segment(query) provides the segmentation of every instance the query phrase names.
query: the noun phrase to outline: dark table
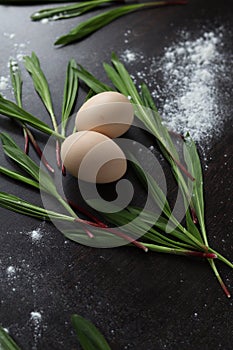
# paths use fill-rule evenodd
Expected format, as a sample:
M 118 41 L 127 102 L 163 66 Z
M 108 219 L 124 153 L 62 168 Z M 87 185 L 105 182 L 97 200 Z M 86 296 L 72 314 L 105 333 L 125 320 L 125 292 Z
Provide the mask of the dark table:
M 52 224 L 39 222 L 35 219 L 24 217 L 0 208 L 0 323 L 5 327 L 24 350 L 35 349 L 79 349 L 70 321 L 72 313 L 78 313 L 94 322 L 103 333 L 114 350 L 133 349 L 146 350 L 217 349 L 232 350 L 232 300 L 226 298 L 218 284 L 207 262 L 202 260 L 152 253 L 145 254 L 139 250 L 128 247 L 112 249 L 96 249 L 76 244 L 66 240 Z M 120 55 L 127 49 L 142 52 L 145 57 L 161 56 L 165 47 L 176 41 L 180 30 L 185 29 L 196 35 L 204 28 L 211 29 L 223 25 L 227 34 L 223 49 L 228 52 L 229 71 L 232 71 L 232 28 L 233 2 L 228 0 L 218 1 L 189 0 L 190 5 L 147 10 L 132 14 L 120 19 L 81 42 L 62 48 L 53 48 L 55 38 L 66 32 L 81 19 L 75 19 L 48 24 L 32 23 L 29 16 L 42 6 L 0 6 L 1 39 L 0 50 L 0 66 L 1 76 L 8 76 L 7 62 L 11 56 L 36 52 L 50 84 L 55 110 L 59 116 L 66 65 L 69 59 L 73 57 L 102 80 L 106 80 L 101 63 L 105 61 L 109 62 L 112 50 Z M 233 175 L 232 138 L 232 111 L 228 116 L 226 111 L 233 110 L 231 76 L 227 78 L 230 98 L 221 100 L 224 124 L 221 136 L 211 140 L 202 160 L 208 168 L 204 170 L 206 217 L 209 238 L 211 245 L 231 259 L 233 251 L 232 228 L 232 185 Z M 49 123 L 48 116 L 34 90 L 30 78 L 24 70 L 24 107 Z M 40 205 L 40 198 L 34 191 L 16 184 L 1 176 L 1 191 L 10 192 Z M 0 130 L 7 132 L 23 147 L 21 130 L 5 117 L 1 117 Z M 222 264 L 217 264 L 232 294 L 233 277 L 232 271 Z M 139 60 L 126 65 L 132 75 L 142 69 L 144 63 Z M 33 241 L 31 232 L 39 229 L 42 236 L 40 240 Z M 46 137 L 39 132 L 35 132 L 41 147 L 46 141 Z M 40 312 L 42 318 L 40 322 L 31 319 L 31 312 Z M 1 166 L 9 164 L 1 151 Z M 14 98 L 9 89 L 3 93 L 9 98 Z M 84 91 L 80 90 L 80 102 L 84 97 Z M 12 265 L 16 271 L 7 270 Z M 128 29 L 132 33 L 126 36 Z M 222 91 L 226 90 L 223 82 Z

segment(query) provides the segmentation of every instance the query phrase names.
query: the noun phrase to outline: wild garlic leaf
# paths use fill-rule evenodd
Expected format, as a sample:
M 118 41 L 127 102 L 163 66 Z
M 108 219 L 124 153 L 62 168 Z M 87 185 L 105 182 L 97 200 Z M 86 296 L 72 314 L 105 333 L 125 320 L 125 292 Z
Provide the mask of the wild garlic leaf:
M 13 102 L 9 100 L 6 99 L 0 95 L 0 114 L 21 122 L 25 123 L 32 126 L 37 129 L 47 134 L 56 136 L 57 137 L 62 139 L 63 137 L 58 133 L 52 130 L 48 125 L 37 118 Z
M 14 60 L 10 60 L 10 69 L 11 83 L 13 88 L 15 99 L 19 107 L 22 107 L 22 86 L 23 82 L 21 76 L 21 72 L 18 65 Z
M 81 22 L 78 26 L 74 28 L 67 34 L 62 36 L 56 40 L 55 45 L 66 45 L 76 41 L 80 40 L 105 26 L 113 21 L 118 18 L 126 14 L 134 11 L 138 9 L 143 7 L 143 4 L 137 4 L 135 5 L 126 5 L 115 9 L 109 10 L 97 15 L 92 17 L 85 21 Z
M 47 80 L 41 68 L 39 59 L 38 58 L 34 52 L 32 52 L 31 57 L 29 56 L 25 56 L 24 59 L 24 63 L 25 67 L 30 74 L 32 78 L 35 89 L 39 95 L 50 115 L 54 130 L 57 132 L 57 122 L 54 113 L 51 96 Z
M 51 20 L 67 19 L 79 16 L 85 13 L 106 3 L 112 2 L 115 0 L 93 0 L 89 1 L 84 1 L 80 3 L 68 5 L 58 6 L 60 7 L 49 8 L 43 9 L 39 11 L 32 14 L 30 18 L 34 21 L 37 21 L 45 18 L 49 18 Z
M 74 70 L 76 71 L 79 78 L 80 79 L 84 81 L 89 88 L 97 94 L 98 93 L 104 92 L 107 91 L 112 91 L 113 89 L 107 85 L 101 82 L 96 78 L 89 72 L 83 68 L 80 64 L 78 64 L 78 68 Z
M 103 66 L 106 73 L 109 78 L 112 82 L 116 89 L 122 93 L 126 96 L 127 96 L 128 92 L 126 88 L 125 89 L 125 84 L 119 76 L 115 69 L 113 67 L 106 63 L 103 63 Z
M 30 178 L 26 177 L 15 171 L 10 170 L 4 167 L 0 166 L 0 173 L 13 179 L 18 181 L 29 185 L 35 188 L 39 189 L 40 187 L 38 182 L 33 180 Z
M 137 104 L 137 103 L 141 104 L 141 102 L 139 94 L 135 85 L 130 75 L 123 64 L 122 64 L 118 58 L 115 53 L 112 53 L 111 60 L 112 63 L 115 69 L 115 70 L 122 82 L 122 85 L 125 86 L 125 90 L 127 91 L 127 95 L 131 96 L 133 103 Z
M 0 327 L 0 349 L 3 350 L 20 350 L 19 346 L 17 345 L 13 339 L 4 329 L 5 328 Z
M 103 336 L 93 323 L 82 317 L 79 315 L 75 314 L 73 315 L 72 316 L 72 324 L 76 332 L 78 339 L 83 350 L 112 350 Z
M 69 118 L 76 99 L 78 90 L 78 78 L 77 74 L 75 70 L 77 67 L 77 65 L 74 59 L 71 59 L 68 64 L 67 68 L 66 77 L 63 96 L 62 113 L 62 122 L 61 126 L 62 130 L 61 133 L 64 137 L 65 135 L 65 130 L 68 119 Z
M 185 160 L 189 171 L 193 173 L 195 180 L 193 184 L 191 184 L 192 188 L 192 204 L 194 208 L 202 233 L 206 245 L 207 241 L 204 219 L 204 203 L 203 186 L 203 182 L 202 169 L 200 160 L 195 143 L 193 141 L 189 135 L 185 140 L 184 155 Z
M 69 33 L 60 37 L 55 43 L 55 45 L 66 45 L 76 41 L 80 40 L 98 30 L 120 17 L 132 12 L 136 11 L 140 9 L 160 6 L 184 4 L 187 2 L 185 1 L 181 1 L 173 3 L 169 1 L 157 1 L 145 3 L 124 5 L 120 7 L 106 11 L 102 13 L 92 17 L 85 21 L 81 23 L 76 27 L 72 29 Z
M 56 189 L 55 185 L 50 175 L 49 175 L 39 168 L 37 164 L 27 155 L 23 152 L 9 135 L 5 133 L 1 133 L 0 136 L 5 154 L 9 156 L 13 160 L 39 184 L 41 189 L 51 194 L 55 197 L 58 198 L 58 193 Z
M 29 216 L 44 220 L 46 220 L 50 221 L 51 219 L 64 221 L 68 221 L 73 222 L 74 218 L 73 217 L 58 213 L 53 211 L 47 210 L 43 208 L 28 202 L 18 197 L 4 192 L 0 192 L 0 206 L 9 210 L 16 212 L 20 214 Z

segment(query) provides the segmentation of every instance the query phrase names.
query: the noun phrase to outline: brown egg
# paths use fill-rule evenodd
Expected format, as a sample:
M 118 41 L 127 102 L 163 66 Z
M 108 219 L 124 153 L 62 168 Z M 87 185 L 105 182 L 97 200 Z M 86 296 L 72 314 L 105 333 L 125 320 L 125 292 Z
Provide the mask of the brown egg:
M 77 114 L 75 123 L 77 131 L 87 130 L 91 130 L 96 131 L 105 135 L 111 138 L 115 138 L 125 133 L 130 127 L 133 121 L 134 113 L 133 106 L 128 99 L 122 93 L 108 91 L 108 92 L 99 93 L 91 98 L 86 102 L 83 105 L 79 110 Z
M 81 131 L 73 134 L 66 138 L 61 147 L 61 158 L 64 165 L 69 172 L 74 176 L 85 181 L 95 183 L 109 183 L 118 180 L 125 174 L 127 167 L 126 157 L 121 149 L 113 140 L 102 134 L 92 131 Z

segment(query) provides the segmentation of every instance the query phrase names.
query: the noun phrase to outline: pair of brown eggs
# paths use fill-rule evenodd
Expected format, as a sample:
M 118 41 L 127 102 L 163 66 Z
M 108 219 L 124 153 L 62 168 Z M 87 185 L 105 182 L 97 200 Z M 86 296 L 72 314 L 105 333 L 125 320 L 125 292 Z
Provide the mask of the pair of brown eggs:
M 61 158 L 64 165 L 69 172 L 74 176 L 85 181 L 95 183 L 109 183 L 120 179 L 125 173 L 127 169 L 127 161 L 123 151 L 112 139 L 123 135 L 129 128 L 133 122 L 134 112 L 133 107 L 129 100 L 123 95 L 117 92 L 104 92 L 96 95 L 83 104 L 76 115 L 75 126 L 78 131 L 67 137 L 63 143 L 61 149 Z

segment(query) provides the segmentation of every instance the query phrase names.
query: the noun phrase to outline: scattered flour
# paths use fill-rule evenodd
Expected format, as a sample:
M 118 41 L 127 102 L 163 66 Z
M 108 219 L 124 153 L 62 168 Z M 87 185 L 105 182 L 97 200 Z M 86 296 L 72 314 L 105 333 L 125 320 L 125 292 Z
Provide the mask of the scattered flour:
M 49 19 L 48 18 L 44 18 L 39 21 L 43 24 L 45 24 L 49 23 Z
M 6 38 L 13 39 L 15 37 L 15 33 L 10 33 L 4 32 L 3 34 Z
M 30 236 L 33 243 L 38 243 L 41 239 L 43 236 L 42 230 L 41 227 L 38 227 L 38 228 L 28 233 Z
M 222 119 L 220 109 L 217 103 L 218 98 L 217 79 L 218 73 L 224 72 L 224 60 L 220 52 L 222 33 L 220 30 L 215 32 L 206 32 L 196 40 L 191 40 L 186 36 L 177 44 L 166 49 L 161 68 L 165 84 L 165 88 L 166 97 L 161 112 L 162 115 L 168 128 L 179 133 L 185 133 L 189 132 L 195 141 L 200 142 L 211 138 L 214 133 L 221 128 Z
M 32 321 L 34 325 L 39 325 L 41 323 L 42 317 L 41 313 L 36 311 L 32 311 L 34 312 L 31 312 L 30 316 L 31 316 L 30 318 Z
M 7 277 L 9 278 L 15 276 L 16 272 L 16 270 L 14 266 L 9 266 L 6 270 Z
M 34 340 L 33 349 L 31 350 L 36 350 L 37 348 L 38 339 L 41 338 L 42 334 L 41 326 L 42 320 L 42 315 L 41 313 L 37 311 L 34 311 L 30 313 L 30 320 L 34 329 Z
M 126 49 L 121 56 L 121 59 L 125 62 L 132 62 L 136 61 L 137 57 L 137 54 L 134 52 L 128 49 Z
M 124 63 L 132 65 L 140 61 L 144 66 L 140 71 L 136 71 L 132 77 L 133 81 L 139 85 L 144 81 L 148 85 L 158 107 L 165 124 L 169 129 L 182 134 L 189 132 L 193 139 L 202 146 L 206 145 L 213 136 L 220 134 L 223 123 L 223 114 L 218 102 L 220 94 L 219 82 L 226 75 L 225 71 L 226 67 L 224 54 L 222 52 L 224 29 L 219 28 L 212 31 L 203 31 L 198 38 L 192 39 L 190 34 L 186 32 L 180 34 L 180 40 L 165 49 L 163 57 L 145 57 L 139 53 L 132 50 L 127 49 L 122 53 L 121 58 Z
M 9 87 L 9 78 L 7 77 L 1 76 L 0 79 L 0 91 L 3 91 L 8 89 Z

